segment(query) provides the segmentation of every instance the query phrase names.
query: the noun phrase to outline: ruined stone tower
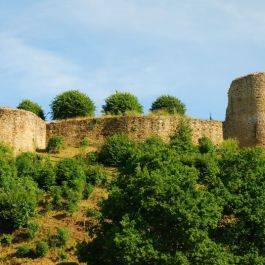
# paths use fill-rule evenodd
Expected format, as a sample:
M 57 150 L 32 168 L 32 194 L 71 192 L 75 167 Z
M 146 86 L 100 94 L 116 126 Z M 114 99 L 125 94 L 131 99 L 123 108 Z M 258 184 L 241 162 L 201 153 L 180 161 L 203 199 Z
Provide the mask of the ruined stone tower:
M 265 73 L 254 73 L 237 79 L 232 82 L 228 95 L 228 106 L 227 108 L 224 134 L 224 138 L 237 138 L 239 141 L 241 146 L 246 146 L 259 145 L 265 147 Z

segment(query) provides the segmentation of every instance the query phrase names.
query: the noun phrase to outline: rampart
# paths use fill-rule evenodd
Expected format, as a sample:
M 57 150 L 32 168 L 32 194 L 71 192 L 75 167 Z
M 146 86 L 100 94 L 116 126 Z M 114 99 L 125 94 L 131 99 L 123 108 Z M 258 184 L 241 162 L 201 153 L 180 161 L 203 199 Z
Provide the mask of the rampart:
M 135 117 L 127 116 L 125 117 L 109 117 L 85 119 L 71 119 L 52 122 L 47 125 L 47 140 L 52 135 L 56 134 L 64 136 L 66 144 L 72 146 L 78 145 L 79 141 L 85 137 L 88 137 L 91 143 L 97 145 L 102 144 L 105 138 L 116 133 L 125 133 L 137 140 L 141 141 L 150 136 L 158 136 L 167 141 L 169 140 L 171 135 L 173 135 L 180 121 L 180 117 L 176 116 L 144 116 Z M 215 144 L 220 144 L 223 140 L 223 122 L 219 121 L 202 120 L 196 119 L 191 119 L 190 122 L 193 132 L 193 141 L 197 142 L 202 136 L 206 136 L 212 139 Z
M 16 153 L 23 151 L 33 151 L 37 148 L 44 149 L 51 135 L 58 134 L 64 136 L 66 144 L 72 146 L 76 146 L 84 137 L 88 137 L 91 144 L 96 145 L 102 144 L 106 137 L 110 136 L 116 133 L 126 133 L 134 139 L 141 141 L 150 136 L 159 136 L 167 142 L 174 133 L 181 119 L 179 116 L 133 116 L 90 118 L 61 120 L 52 122 L 47 124 L 35 115 L 29 112 L 21 110 L 6 108 L 0 108 L 0 140 L 9 144 L 13 147 Z M 225 122 L 217 121 L 194 119 L 190 119 L 191 127 L 193 131 L 193 141 L 196 143 L 200 137 L 205 136 L 210 137 L 215 144 L 220 144 L 224 139 L 233 138 L 238 139 L 241 146 L 246 146 L 259 145 L 265 147 L 265 73 L 255 73 L 236 79 L 231 84 L 228 95 L 228 104 Z
M 46 144 L 46 124 L 43 120 L 39 118 L 34 114 L 30 112 L 22 110 L 7 108 L 0 108 L 0 141 L 4 142 L 8 144 L 13 147 L 15 154 L 24 151 L 34 151 L 39 148 L 41 149 L 45 148 Z

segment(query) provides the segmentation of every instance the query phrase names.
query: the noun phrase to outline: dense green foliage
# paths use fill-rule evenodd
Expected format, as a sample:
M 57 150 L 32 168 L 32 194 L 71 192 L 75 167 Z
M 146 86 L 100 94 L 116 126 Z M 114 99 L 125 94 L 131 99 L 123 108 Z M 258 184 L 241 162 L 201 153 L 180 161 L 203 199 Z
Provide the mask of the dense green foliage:
M 116 92 L 116 93 L 108 97 L 105 101 L 105 105 L 103 105 L 103 110 L 105 114 L 110 114 L 114 115 L 125 114 L 128 112 L 142 113 L 143 112 L 143 108 L 136 97 L 130 93 L 126 93 Z
M 1 229 L 10 231 L 19 228 L 24 228 L 25 236 L 30 239 L 34 238 L 38 232 L 38 225 L 32 222 L 32 218 L 35 214 L 39 205 L 42 204 L 48 209 L 54 208 L 66 211 L 72 213 L 76 210 L 81 199 L 88 198 L 91 194 L 95 185 L 100 185 L 105 183 L 106 179 L 106 175 L 103 167 L 96 162 L 97 158 L 96 154 L 74 158 L 67 158 L 53 164 L 48 156 L 28 152 L 22 153 L 15 157 L 13 155 L 11 149 L 0 143 L 0 225 Z
M 8 228 L 13 229 L 22 227 L 26 225 L 30 219 L 35 213 L 37 205 L 37 196 L 38 192 L 36 184 L 31 179 L 27 178 L 22 179 L 12 179 L 8 181 L 9 182 L 2 186 L 4 187 L 0 187 L 0 228 Z
M 103 202 L 102 214 L 99 224 L 95 226 L 93 232 L 97 235 L 91 243 L 83 243 L 78 246 L 80 259 L 92 265 L 143 265 L 148 264 L 217 265 L 259 265 L 265 262 L 264 232 L 265 208 L 265 151 L 257 147 L 240 149 L 235 141 L 226 141 L 218 148 L 214 146 L 210 140 L 204 137 L 199 142 L 198 146 L 192 145 L 190 130 L 187 122 L 183 121 L 180 125 L 170 144 L 166 144 L 157 138 L 152 138 L 134 148 L 129 147 L 126 154 L 128 158 L 125 166 L 118 163 L 120 172 L 109 191 L 109 198 Z
M 186 111 L 186 108 L 184 104 L 177 98 L 173 96 L 165 95 L 158 97 L 152 104 L 151 111 L 165 111 L 170 114 L 177 114 L 184 115 Z
M 35 253 L 36 257 L 42 257 L 46 256 L 49 250 L 49 246 L 46 242 L 42 241 L 38 241 L 36 244 L 35 249 Z
M 59 153 L 62 149 L 64 145 L 64 137 L 60 135 L 52 135 L 49 139 L 47 147 L 47 151 L 50 153 Z
M 128 135 L 124 134 L 116 134 L 108 138 L 101 148 L 99 154 L 99 159 L 103 164 L 111 166 L 121 166 L 125 164 L 131 152 L 131 149 L 134 149 L 136 146 L 136 142 L 128 137 Z
M 27 99 L 24 100 L 19 104 L 17 108 L 20 109 L 21 109 L 32 112 L 33 113 L 40 117 L 41 119 L 45 120 L 44 112 L 43 111 L 40 105 L 38 105 L 38 104 L 31 101 Z
M 48 190 L 53 186 L 55 185 L 56 177 L 55 170 L 53 165 L 48 157 L 44 157 L 33 153 L 27 152 L 23 153 L 21 153 L 16 159 L 17 176 L 20 178 L 24 178 L 26 177 L 30 178 L 36 182 L 40 188 L 47 191 Z
M 56 96 L 50 105 L 52 110 L 52 118 L 55 119 L 63 119 L 77 117 L 93 116 L 95 111 L 95 106 L 92 100 L 85 94 L 77 90 L 71 90 L 62 93 Z

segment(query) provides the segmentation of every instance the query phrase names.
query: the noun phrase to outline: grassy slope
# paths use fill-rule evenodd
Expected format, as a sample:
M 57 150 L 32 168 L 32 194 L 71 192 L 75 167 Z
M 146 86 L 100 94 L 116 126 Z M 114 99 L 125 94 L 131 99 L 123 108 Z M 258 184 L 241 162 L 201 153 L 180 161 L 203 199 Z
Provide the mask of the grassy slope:
M 66 251 L 69 257 L 66 261 L 73 261 L 77 262 L 77 258 L 74 251 L 76 243 L 83 240 L 89 240 L 87 233 L 87 229 L 96 221 L 94 219 L 86 216 L 87 209 L 92 209 L 99 210 L 99 203 L 102 199 L 107 197 L 106 189 L 98 187 L 96 187 L 89 199 L 81 201 L 79 209 L 72 216 L 66 215 L 64 212 L 50 211 L 43 213 L 43 209 L 40 208 L 34 220 L 39 224 L 40 228 L 38 235 L 35 239 L 31 240 L 27 239 L 23 239 L 23 230 L 18 230 L 13 233 L 14 241 L 10 246 L 0 246 L 0 265 L 18 265 L 22 264 L 29 265 L 53 265 L 65 260 L 60 260 L 59 255 L 61 251 L 58 247 L 50 250 L 48 255 L 44 258 L 33 259 L 25 258 L 18 258 L 14 255 L 18 246 L 26 244 L 31 247 L 35 242 L 44 238 L 45 236 L 54 234 L 57 227 L 67 227 L 71 234 L 71 238 L 67 246 Z M 51 156 L 53 161 L 57 161 L 63 158 L 74 156 L 81 152 L 79 148 L 67 148 L 59 154 Z M 115 174 L 115 170 L 111 169 L 106 169 L 109 176 Z M 86 150 L 81 151 L 96 151 L 92 148 Z

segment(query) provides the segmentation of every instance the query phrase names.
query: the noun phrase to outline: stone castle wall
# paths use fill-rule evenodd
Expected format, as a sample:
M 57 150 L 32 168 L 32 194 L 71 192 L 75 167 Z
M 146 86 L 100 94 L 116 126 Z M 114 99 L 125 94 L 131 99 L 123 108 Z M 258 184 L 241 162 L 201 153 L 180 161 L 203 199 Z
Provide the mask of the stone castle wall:
M 247 146 L 258 145 L 265 146 L 265 73 L 255 73 L 237 79 L 233 81 L 229 90 L 228 97 L 229 100 L 226 115 L 224 134 L 225 139 L 230 138 L 237 138 L 242 146 Z
M 0 140 L 9 144 L 14 147 L 16 153 L 22 151 L 33 151 L 37 148 L 44 149 L 50 136 L 56 134 L 64 136 L 66 143 L 71 146 L 76 146 L 85 137 L 89 138 L 91 144 L 98 145 L 102 144 L 106 137 L 110 136 L 116 133 L 125 133 L 137 140 L 141 141 L 150 136 L 159 136 L 167 142 L 174 133 L 181 118 L 176 116 L 166 116 L 112 117 L 92 118 L 74 119 L 55 121 L 47 124 L 35 115 L 29 112 L 21 110 L 6 108 L 0 108 Z M 233 138 L 237 138 L 242 146 L 246 146 L 259 145 L 265 147 L 265 73 L 255 73 L 237 79 L 232 82 L 228 95 L 228 104 L 225 122 L 194 119 L 190 119 L 191 126 L 193 131 L 193 141 L 196 143 L 200 137 L 205 136 L 210 137 L 215 144 L 220 144 L 224 139 Z
M 103 143 L 105 138 L 116 133 L 125 133 L 137 140 L 141 141 L 150 136 L 159 136 L 166 141 L 169 141 L 171 135 L 173 135 L 181 118 L 174 116 L 146 116 L 132 117 L 128 116 L 126 117 L 109 117 L 85 119 L 71 119 L 52 122 L 47 125 L 47 140 L 52 135 L 56 134 L 64 136 L 67 145 L 75 146 L 78 145 L 79 141 L 85 137 L 88 137 L 91 143 L 95 145 L 99 145 Z M 212 139 L 215 144 L 220 144 L 223 140 L 223 122 L 219 121 L 211 121 L 207 120 L 191 119 L 190 122 L 193 132 L 193 141 L 196 143 L 201 136 L 206 136 Z
M 34 114 L 30 112 L 22 110 L 7 108 L 0 108 L 0 141 L 8 144 L 13 147 L 15 155 L 16 154 L 23 151 L 34 151 L 37 149 L 44 149 L 46 145 L 46 124 L 43 120 L 39 118 Z

